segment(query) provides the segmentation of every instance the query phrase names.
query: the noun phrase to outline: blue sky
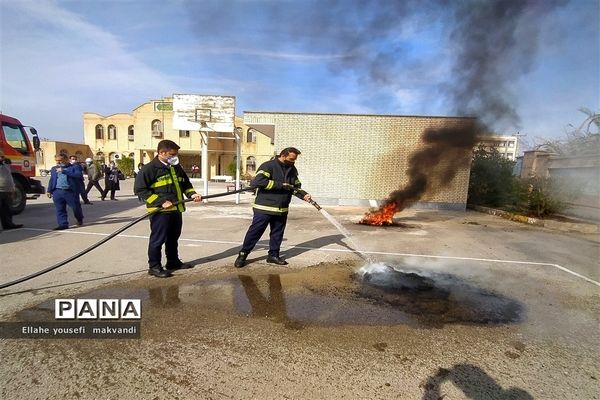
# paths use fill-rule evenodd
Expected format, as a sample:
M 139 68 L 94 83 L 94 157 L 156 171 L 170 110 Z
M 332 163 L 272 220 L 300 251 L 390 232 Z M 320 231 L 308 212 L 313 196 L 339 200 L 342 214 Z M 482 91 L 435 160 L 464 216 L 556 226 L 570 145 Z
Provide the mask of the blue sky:
M 88 111 L 107 115 L 130 110 L 147 101 L 178 93 L 234 95 L 237 99 L 237 115 L 247 111 L 325 112 L 412 115 L 449 115 L 482 114 L 491 129 L 504 133 L 521 132 L 530 143 L 537 138 L 563 138 L 569 124 L 578 125 L 586 116 L 577 109 L 584 107 L 600 112 L 600 2 L 596 0 L 545 0 L 522 2 L 515 0 L 414 1 L 338 0 L 213 0 L 108 0 L 54 1 L 0 0 L 1 79 L 0 110 L 36 127 L 44 138 L 82 143 L 82 113 Z

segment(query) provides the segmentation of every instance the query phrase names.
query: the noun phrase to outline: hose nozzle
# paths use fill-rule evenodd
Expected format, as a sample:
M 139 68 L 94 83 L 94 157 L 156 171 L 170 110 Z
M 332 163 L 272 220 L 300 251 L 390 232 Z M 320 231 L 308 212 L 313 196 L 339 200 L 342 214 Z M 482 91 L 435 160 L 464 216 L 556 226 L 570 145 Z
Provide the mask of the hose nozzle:
M 318 203 L 311 199 L 309 202 L 312 206 L 313 205 L 317 210 L 321 210 L 321 206 Z

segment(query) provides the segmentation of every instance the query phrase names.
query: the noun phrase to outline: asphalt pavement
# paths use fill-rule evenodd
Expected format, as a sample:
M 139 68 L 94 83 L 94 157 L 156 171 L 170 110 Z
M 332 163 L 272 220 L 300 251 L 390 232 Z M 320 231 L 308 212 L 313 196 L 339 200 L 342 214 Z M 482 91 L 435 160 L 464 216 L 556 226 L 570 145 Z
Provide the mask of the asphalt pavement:
M 351 236 L 351 241 L 312 206 L 297 201 L 292 204 L 282 252 L 290 263 L 286 268 L 266 263 L 267 234 L 249 257 L 250 265 L 238 270 L 232 265 L 252 216 L 252 194 L 242 194 L 238 205 L 233 195 L 198 204 L 188 203 L 180 245 L 180 258 L 195 265 L 194 269 L 177 271 L 171 279 L 148 277 L 146 259 L 149 223 L 145 220 L 65 266 L 38 277 L 0 291 L 0 322 L 21 321 L 40 323 L 54 320 L 54 299 L 139 298 L 143 309 L 139 339 L 0 339 L 0 398 L 7 399 L 83 398 L 278 399 L 348 398 L 381 399 L 600 399 L 598 330 L 600 319 L 600 235 L 554 231 L 472 211 L 407 210 L 395 216 L 396 227 L 373 227 L 356 224 L 368 209 L 355 207 L 323 207 Z M 101 201 L 93 188 L 90 199 L 95 203 L 84 207 L 84 225 L 78 228 L 71 213 L 72 229 L 52 231 L 56 223 L 52 202 L 46 198 L 30 201 L 25 211 L 13 219 L 26 227 L 0 233 L 0 283 L 8 282 L 48 267 L 90 246 L 146 212 L 131 191 L 133 180 L 127 179 L 117 194 L 118 201 Z M 210 183 L 210 193 L 226 192 L 226 183 Z

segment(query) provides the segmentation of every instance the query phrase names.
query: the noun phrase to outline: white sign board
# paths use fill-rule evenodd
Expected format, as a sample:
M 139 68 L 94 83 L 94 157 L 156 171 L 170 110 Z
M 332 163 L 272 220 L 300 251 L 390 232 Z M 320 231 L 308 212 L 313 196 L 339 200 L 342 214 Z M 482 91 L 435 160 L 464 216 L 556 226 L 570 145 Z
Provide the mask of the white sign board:
M 234 131 L 235 108 L 235 96 L 203 95 L 180 94 L 173 94 L 173 128 L 179 130 L 199 130 L 203 121 L 208 127 L 217 132 L 225 132 L 230 133 Z

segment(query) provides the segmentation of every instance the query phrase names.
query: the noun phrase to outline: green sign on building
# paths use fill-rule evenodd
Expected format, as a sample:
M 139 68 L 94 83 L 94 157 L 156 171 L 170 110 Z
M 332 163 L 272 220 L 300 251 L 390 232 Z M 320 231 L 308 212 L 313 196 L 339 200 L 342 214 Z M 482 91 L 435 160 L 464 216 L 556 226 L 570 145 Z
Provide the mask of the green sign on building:
M 154 102 L 154 111 L 173 111 L 173 103 L 171 102 Z

